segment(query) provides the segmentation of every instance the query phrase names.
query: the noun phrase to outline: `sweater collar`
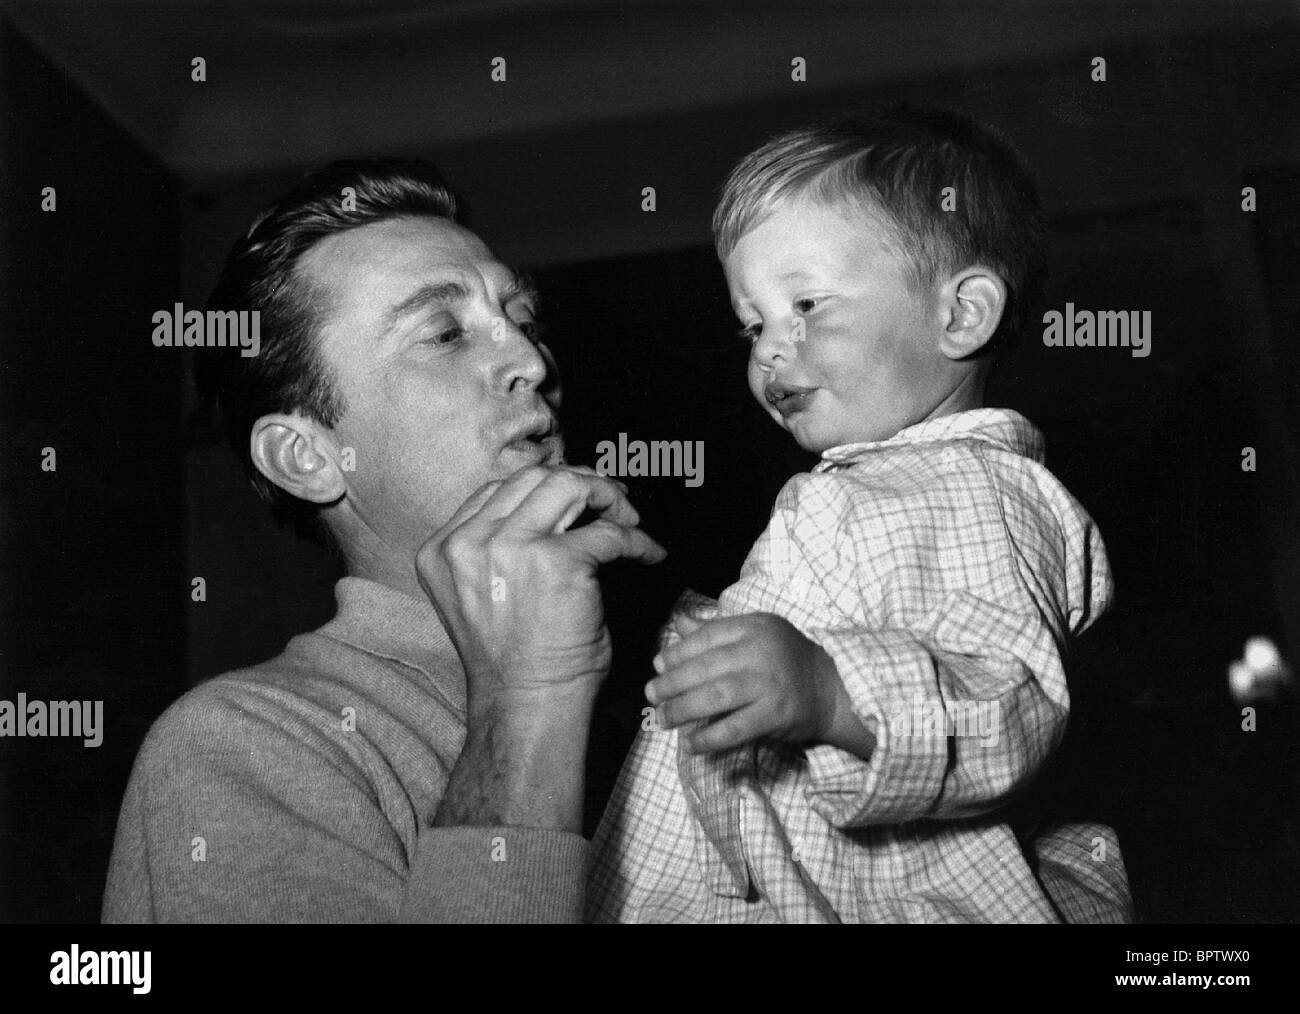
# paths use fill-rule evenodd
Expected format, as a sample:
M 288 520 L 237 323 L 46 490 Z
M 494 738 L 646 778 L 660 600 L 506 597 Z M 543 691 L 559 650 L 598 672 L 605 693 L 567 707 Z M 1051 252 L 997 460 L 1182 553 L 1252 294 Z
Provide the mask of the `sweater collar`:
M 426 598 L 419 598 L 366 578 L 347 576 L 338 581 L 335 587 L 337 614 L 319 632 L 371 654 L 404 664 L 423 672 L 460 710 L 465 708 L 465 683 L 462 663 L 431 602 Z
M 1040 463 L 1044 460 L 1045 448 L 1042 433 L 1018 412 L 1006 409 L 980 408 L 938 417 L 904 428 L 887 440 L 840 445 L 827 449 L 813 471 L 818 472 L 854 464 L 874 452 L 898 449 L 922 443 L 972 439 L 985 442 L 1005 451 L 1029 458 Z

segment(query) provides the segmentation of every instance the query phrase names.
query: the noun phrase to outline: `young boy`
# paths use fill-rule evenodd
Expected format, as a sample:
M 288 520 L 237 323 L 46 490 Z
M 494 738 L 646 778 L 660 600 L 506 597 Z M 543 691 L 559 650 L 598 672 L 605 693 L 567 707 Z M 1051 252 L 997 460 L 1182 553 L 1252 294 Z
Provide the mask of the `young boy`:
M 1069 641 L 1106 609 L 1113 587 L 1100 535 L 1084 510 L 1043 466 L 1042 435 L 1015 412 L 982 408 L 984 382 L 993 354 L 1020 330 L 1042 284 L 1045 230 L 1033 183 L 1007 145 L 955 114 L 904 112 L 785 133 L 742 160 L 727 181 L 712 225 L 732 300 L 751 346 L 748 385 L 773 420 L 822 461 L 786 484 L 737 581 L 714 602 L 687 593 L 666 629 L 646 696 L 660 722 L 638 734 L 594 842 L 587 915 L 594 921 L 790 922 L 988 922 L 1125 921 L 1131 908 L 1122 860 L 1111 830 L 1100 825 L 1061 826 L 1023 842 L 1007 820 L 1006 805 L 1041 771 L 1064 733 L 1070 703 L 1062 661 Z

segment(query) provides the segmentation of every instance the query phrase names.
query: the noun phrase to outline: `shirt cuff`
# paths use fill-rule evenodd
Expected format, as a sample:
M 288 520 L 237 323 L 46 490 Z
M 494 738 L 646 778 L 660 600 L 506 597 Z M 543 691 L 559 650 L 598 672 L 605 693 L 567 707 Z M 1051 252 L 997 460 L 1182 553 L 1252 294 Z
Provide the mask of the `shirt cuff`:
M 856 715 L 876 740 L 870 759 L 860 758 L 837 747 L 821 744 L 808 748 L 809 802 L 824 819 L 839 829 L 908 821 L 926 814 L 939 796 L 950 761 L 947 739 L 943 736 L 911 735 L 909 725 L 895 721 L 898 715 L 921 701 L 939 699 L 936 661 L 909 634 L 900 631 L 839 633 L 818 631 L 812 636 L 834 660 Z

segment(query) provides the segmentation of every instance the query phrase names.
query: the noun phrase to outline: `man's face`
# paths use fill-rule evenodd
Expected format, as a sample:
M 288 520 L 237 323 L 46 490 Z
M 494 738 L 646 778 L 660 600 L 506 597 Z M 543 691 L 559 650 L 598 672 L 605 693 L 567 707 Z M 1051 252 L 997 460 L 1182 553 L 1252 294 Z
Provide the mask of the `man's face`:
M 383 543 L 402 550 L 418 548 L 478 487 L 530 465 L 561 462 L 564 453 L 556 416 L 559 395 L 549 354 L 535 339 L 536 295 L 472 233 L 445 219 L 408 217 L 374 223 L 327 237 L 305 254 L 298 266 L 325 304 L 319 333 L 321 353 L 337 377 L 346 411 L 332 430 L 338 446 L 355 450 L 355 470 L 345 473 L 348 507 Z
M 791 433 L 802 448 L 817 453 L 841 444 L 882 440 L 927 417 L 949 392 L 947 361 L 938 348 L 943 328 L 939 301 L 933 292 L 913 294 L 906 281 L 907 260 L 879 218 L 847 205 L 828 206 L 804 199 L 784 200 L 768 218 L 743 236 L 723 264 L 734 308 L 753 344 L 748 369 L 750 390 L 778 424 Z

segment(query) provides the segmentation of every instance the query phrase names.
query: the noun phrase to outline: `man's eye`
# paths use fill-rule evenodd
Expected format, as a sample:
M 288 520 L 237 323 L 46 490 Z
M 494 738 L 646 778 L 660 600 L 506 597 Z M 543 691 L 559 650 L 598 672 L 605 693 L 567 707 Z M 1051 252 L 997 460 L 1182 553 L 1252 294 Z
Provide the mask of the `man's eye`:
M 762 327 L 761 323 L 753 323 L 742 328 L 737 332 L 737 336 L 752 343 L 756 341 L 761 333 Z
M 535 344 L 545 339 L 548 334 L 548 329 L 542 322 L 532 320 L 518 322 L 516 325 L 520 330 L 529 340 Z
M 422 340 L 422 344 L 441 345 L 448 345 L 453 344 L 460 340 L 464 335 L 464 329 L 458 325 L 443 330 L 437 331 L 429 337 Z

